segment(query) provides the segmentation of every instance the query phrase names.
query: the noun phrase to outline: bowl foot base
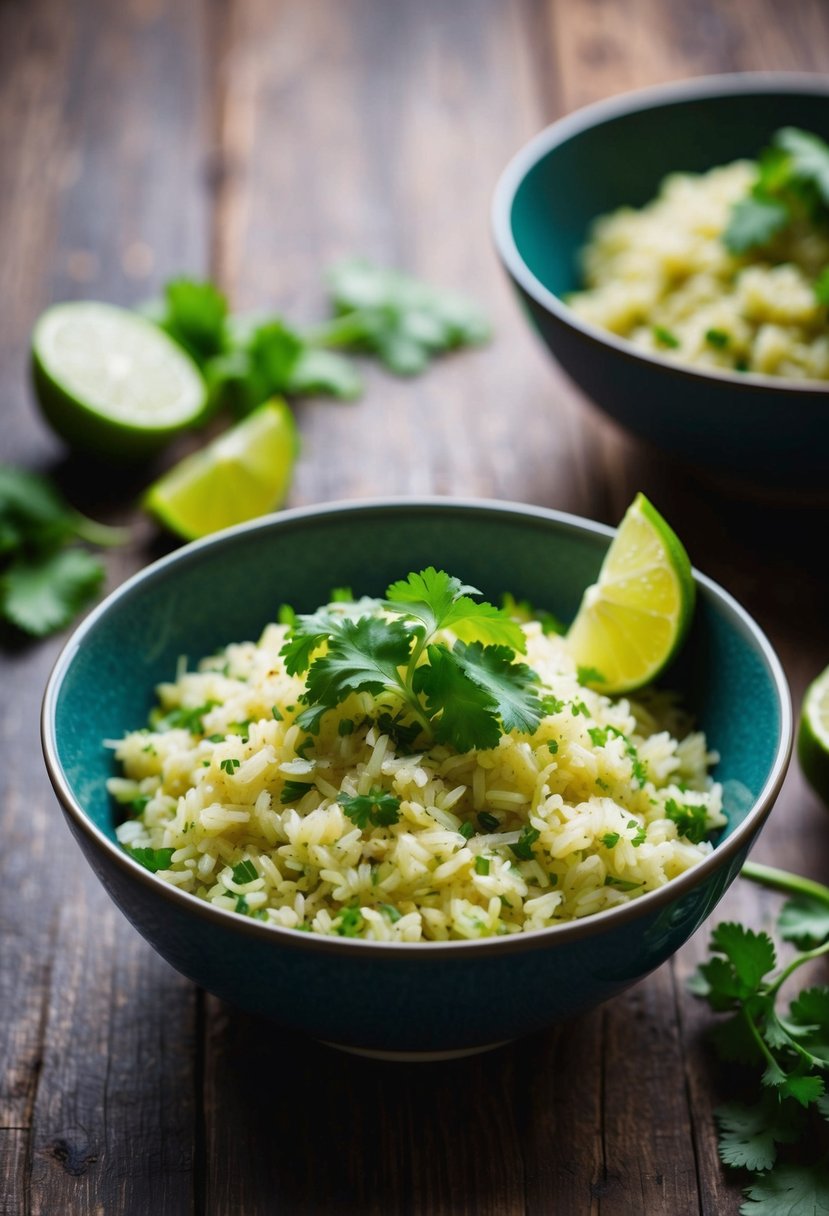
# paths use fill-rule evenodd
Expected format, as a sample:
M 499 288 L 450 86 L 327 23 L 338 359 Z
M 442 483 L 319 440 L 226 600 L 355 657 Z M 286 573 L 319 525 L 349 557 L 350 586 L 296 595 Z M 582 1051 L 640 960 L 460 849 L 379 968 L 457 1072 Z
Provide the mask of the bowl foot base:
M 328 1041 L 323 1041 L 326 1046 L 351 1054 L 373 1059 L 404 1063 L 415 1062 L 429 1063 L 461 1058 L 494 1050 L 505 1045 L 510 1040 L 504 1040 L 474 1047 L 444 1051 L 389 1051 L 366 1049 Z

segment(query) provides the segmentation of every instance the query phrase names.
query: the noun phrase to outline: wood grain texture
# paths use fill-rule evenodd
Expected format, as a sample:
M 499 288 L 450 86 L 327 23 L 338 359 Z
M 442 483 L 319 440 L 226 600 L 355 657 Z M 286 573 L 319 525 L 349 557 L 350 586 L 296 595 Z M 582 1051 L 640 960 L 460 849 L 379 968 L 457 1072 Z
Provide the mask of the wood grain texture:
M 79 506 L 136 525 L 134 543 L 108 561 L 110 587 L 165 547 L 131 505 L 141 485 L 67 459 L 32 407 L 26 381 L 26 347 L 32 320 L 51 299 L 89 295 L 133 304 L 175 272 L 212 270 L 240 308 L 272 307 L 301 322 L 322 317 L 326 266 L 359 252 L 476 296 L 494 319 L 491 345 L 441 361 L 424 377 L 406 382 L 367 366 L 365 396 L 352 406 L 311 399 L 296 407 L 304 445 L 290 500 L 295 504 L 386 494 L 480 495 L 549 505 L 614 523 L 640 488 L 673 520 L 697 564 L 747 604 L 779 650 L 796 699 L 826 660 L 829 581 L 806 526 L 825 536 L 829 512 L 751 501 L 738 488 L 709 483 L 653 454 L 598 415 L 552 365 L 520 314 L 490 246 L 488 212 L 494 182 L 511 153 L 540 127 L 574 107 L 625 89 L 706 72 L 770 68 L 829 70 L 829 8 L 819 0 L 690 0 L 680 5 L 651 0 L 420 0 L 413 4 L 368 0 L 76 0 L 4 0 L 0 5 L 0 379 L 4 414 L 0 458 L 51 471 Z M 59 641 L 6 647 L 0 660 L 0 823 L 0 1216 L 104 1213 L 420 1216 L 623 1216 L 737 1216 L 741 1191 L 718 1163 L 711 1109 L 724 1096 L 703 1037 L 711 1018 L 684 986 L 706 949 L 707 927 L 649 980 L 597 1012 L 487 1055 L 441 1065 L 391 1066 L 278 1035 L 271 1025 L 199 994 L 154 955 L 109 904 L 61 825 L 39 756 L 36 711 Z M 829 871 L 827 817 L 793 766 L 756 856 L 821 878 Z M 771 927 L 780 900 L 743 882 L 731 890 L 716 915 Z
M 38 646 L 14 643 L 3 655 L 0 720 L 3 757 L 0 797 L 4 844 L 0 860 L 0 1167 L 3 1212 L 59 1213 L 189 1211 L 192 1204 L 196 1101 L 195 992 L 152 953 L 110 904 L 67 835 L 39 757 L 38 716 L 43 687 L 59 646 L 59 640 Z M 33 408 L 26 377 L 28 333 L 38 311 L 53 300 L 86 295 L 128 303 L 139 300 L 182 264 L 198 269 L 207 260 L 209 203 L 203 177 L 206 17 L 199 2 L 110 5 L 83 3 L 4 4 L 0 10 L 2 256 L 0 266 L 3 421 L 0 458 L 53 472 L 76 503 L 124 518 L 131 510 L 130 485 L 82 462 L 60 460 L 61 449 Z M 110 562 L 109 584 L 113 586 L 147 557 L 136 545 Z

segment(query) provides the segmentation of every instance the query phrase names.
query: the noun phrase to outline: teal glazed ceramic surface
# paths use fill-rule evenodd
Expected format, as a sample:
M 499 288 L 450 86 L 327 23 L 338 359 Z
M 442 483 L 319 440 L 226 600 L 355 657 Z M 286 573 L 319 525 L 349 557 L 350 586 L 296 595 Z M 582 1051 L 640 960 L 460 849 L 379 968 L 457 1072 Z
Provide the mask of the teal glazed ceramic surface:
M 358 594 L 381 594 L 389 582 L 429 563 L 445 568 L 496 601 L 506 589 L 569 620 L 597 573 L 612 532 L 603 526 L 547 510 L 498 503 L 400 499 L 288 511 L 187 546 L 132 578 L 93 612 L 69 640 L 54 670 L 44 698 L 42 729 L 46 764 L 73 834 L 111 897 L 152 945 L 183 974 L 234 1004 L 264 1015 L 287 1027 L 349 1048 L 386 1054 L 461 1053 L 524 1035 L 611 997 L 667 959 L 701 923 L 736 875 L 779 790 L 792 742 L 789 694 L 778 661 L 759 629 L 729 596 L 698 574 L 698 606 L 688 644 L 664 682 L 682 691 L 722 758 L 716 775 L 726 782 L 730 824 L 710 858 L 669 886 L 613 911 L 538 933 L 472 942 L 409 944 L 372 943 L 282 930 L 213 907 L 158 880 L 121 851 L 114 837 L 115 811 L 104 786 L 115 765 L 101 741 L 145 723 L 156 683 L 172 677 L 181 654 L 193 661 L 232 641 L 256 638 L 284 601 L 305 612 L 325 601 L 332 587 L 348 585 Z
M 563 299 L 580 285 L 578 257 L 593 218 L 624 205 L 641 206 L 654 196 L 663 177 L 674 171 L 700 172 L 736 159 L 755 157 L 778 128 L 793 124 L 829 139 L 829 79 L 815 75 L 752 73 L 705 78 L 643 90 L 584 108 L 546 128 L 513 158 L 498 184 L 492 209 L 496 247 L 535 327 L 566 372 L 600 408 L 632 432 L 693 465 L 763 485 L 825 492 L 829 463 L 829 385 L 756 375 L 728 374 L 691 369 L 656 354 L 640 352 L 625 340 L 576 318 Z

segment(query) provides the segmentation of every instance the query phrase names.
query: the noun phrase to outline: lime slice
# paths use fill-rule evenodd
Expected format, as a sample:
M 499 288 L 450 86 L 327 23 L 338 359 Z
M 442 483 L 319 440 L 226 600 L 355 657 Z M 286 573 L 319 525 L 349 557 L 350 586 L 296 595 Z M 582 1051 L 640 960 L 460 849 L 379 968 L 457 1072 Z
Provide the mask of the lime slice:
M 807 688 L 802 707 L 797 746 L 799 762 L 804 775 L 820 798 L 829 805 L 829 667 Z
M 165 526 L 186 539 L 194 539 L 266 513 L 281 505 L 288 489 L 298 448 L 298 438 L 292 414 L 284 400 L 273 399 L 260 406 L 246 418 L 201 450 L 187 457 L 151 486 L 145 495 L 144 504 Z
M 104 456 L 141 457 L 157 450 L 178 433 L 201 419 L 206 409 L 206 385 L 195 363 L 170 337 L 150 321 L 128 310 L 97 302 L 71 302 L 52 306 L 37 320 L 32 337 L 32 361 L 34 385 L 42 411 L 51 426 L 73 447 Z
M 636 689 L 653 680 L 671 659 L 684 638 L 693 613 L 695 588 L 690 561 L 677 536 L 641 492 L 629 507 L 606 554 L 597 583 L 586 590 L 579 611 L 567 634 L 569 645 L 578 666 L 594 670 L 594 678 L 586 681 L 605 693 L 622 693 Z

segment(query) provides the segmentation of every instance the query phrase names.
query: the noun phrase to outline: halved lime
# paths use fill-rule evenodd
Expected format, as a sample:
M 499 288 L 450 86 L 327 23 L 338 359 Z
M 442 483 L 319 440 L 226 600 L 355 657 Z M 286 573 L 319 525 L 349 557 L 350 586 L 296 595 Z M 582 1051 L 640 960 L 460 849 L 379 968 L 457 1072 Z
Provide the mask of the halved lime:
M 606 554 L 597 583 L 586 590 L 579 611 L 568 632 L 568 643 L 578 665 L 597 673 L 587 682 L 606 693 L 621 693 L 634 690 L 653 680 L 671 659 L 684 638 L 693 613 L 695 588 L 690 561 L 678 537 L 641 492 L 629 507 Z
M 81 301 L 55 305 L 45 311 L 35 325 L 32 337 L 32 370 L 38 401 L 50 425 L 73 447 L 104 456 L 141 457 L 159 449 L 171 438 L 201 419 L 207 407 L 207 387 L 195 363 L 170 337 L 150 321 L 130 311 L 104 303 Z
M 804 775 L 820 798 L 829 805 L 829 666 L 807 689 L 802 706 L 797 746 L 799 762 Z
M 267 513 L 281 505 L 289 487 L 298 445 L 298 438 L 292 414 L 286 403 L 280 399 L 272 399 L 257 408 L 245 419 L 201 450 L 185 458 L 149 488 L 143 503 L 165 526 L 186 539 L 194 539 Z

